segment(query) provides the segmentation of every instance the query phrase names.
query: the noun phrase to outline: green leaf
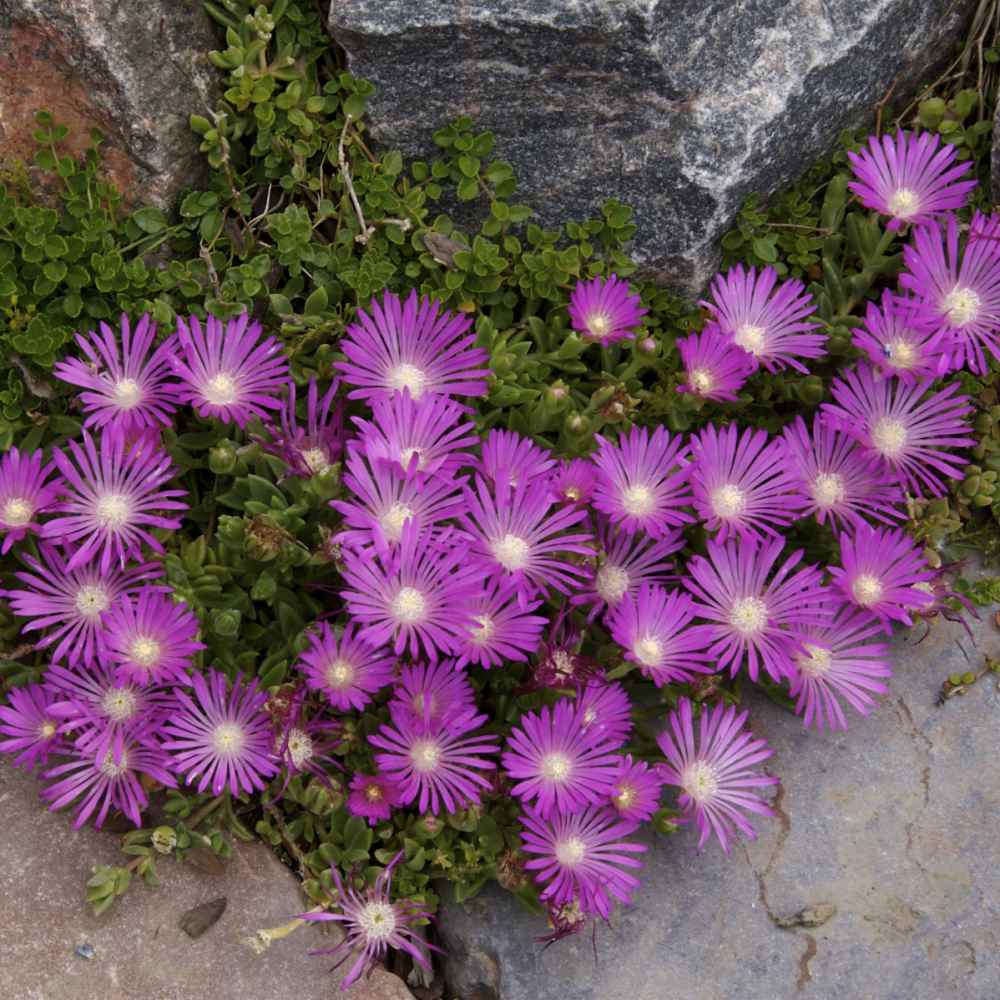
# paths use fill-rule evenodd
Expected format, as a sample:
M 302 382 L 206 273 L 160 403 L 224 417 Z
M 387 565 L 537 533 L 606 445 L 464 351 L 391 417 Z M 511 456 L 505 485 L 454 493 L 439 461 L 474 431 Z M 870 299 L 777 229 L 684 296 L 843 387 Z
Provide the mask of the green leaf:
M 325 312 L 328 306 L 328 295 L 325 287 L 321 286 L 313 291 L 306 300 L 303 311 L 306 316 L 318 316 Z
M 161 232 L 167 228 L 167 221 L 162 211 L 152 207 L 144 207 L 133 213 L 132 219 L 145 233 L 154 234 Z

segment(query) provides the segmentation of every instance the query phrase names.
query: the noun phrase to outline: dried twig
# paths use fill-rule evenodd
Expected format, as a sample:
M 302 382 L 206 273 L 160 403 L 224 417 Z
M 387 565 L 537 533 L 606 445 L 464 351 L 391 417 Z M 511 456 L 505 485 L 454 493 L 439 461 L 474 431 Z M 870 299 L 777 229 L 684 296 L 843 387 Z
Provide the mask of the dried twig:
M 374 226 L 368 226 L 365 221 L 362 208 L 356 194 L 352 181 L 345 151 L 346 136 L 353 117 L 349 113 L 345 118 L 345 124 L 338 145 L 338 162 L 341 173 L 360 226 L 360 231 L 355 237 L 355 241 L 365 246 L 375 231 Z

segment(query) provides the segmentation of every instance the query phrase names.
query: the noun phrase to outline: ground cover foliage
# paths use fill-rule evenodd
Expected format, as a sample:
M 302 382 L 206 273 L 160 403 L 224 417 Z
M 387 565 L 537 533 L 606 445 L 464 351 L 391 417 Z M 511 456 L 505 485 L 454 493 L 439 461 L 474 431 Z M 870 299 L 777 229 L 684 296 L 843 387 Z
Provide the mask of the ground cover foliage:
M 710 312 L 642 279 L 625 248 L 635 229 L 630 208 L 610 201 L 598 217 L 542 229 L 518 195 L 513 167 L 494 157 L 492 137 L 465 119 L 444 126 L 434 137 L 440 155 L 427 163 L 371 146 L 365 127 L 365 103 L 373 88 L 344 71 L 312 2 L 277 0 L 267 6 L 226 0 L 206 6 L 223 32 L 224 46 L 210 55 L 228 87 L 219 108 L 191 119 L 211 169 L 206 187 L 185 193 L 174 214 L 130 204 L 101 176 L 100 141 L 79 161 L 61 151 L 66 129 L 40 111 L 36 162 L 8 172 L 0 189 L 0 382 L 0 446 L 28 453 L 82 439 L 80 393 L 52 368 L 78 353 L 72 335 L 148 313 L 164 336 L 189 317 L 235 320 L 245 311 L 282 345 L 305 419 L 309 381 L 328 389 L 347 329 L 383 290 L 429 296 L 468 320 L 490 371 L 485 395 L 470 402 L 475 432 L 516 431 L 562 462 L 593 454 L 598 433 L 612 442 L 633 427 L 687 434 L 729 425 L 778 433 L 801 415 L 809 426 L 839 373 L 863 356 L 854 337 L 868 306 L 896 284 L 910 232 L 865 207 L 850 191 L 848 153 L 859 151 L 870 129 L 843 136 L 836 152 L 785 193 L 748 202 L 723 244 L 724 266 L 773 267 L 778 277 L 802 280 L 813 300 L 825 351 L 804 369 L 762 367 L 725 402 L 680 390 L 690 380 L 676 343 L 706 325 Z M 108 909 L 138 875 L 152 883 L 168 855 L 210 867 L 229 854 L 233 838 L 262 837 L 299 873 L 310 904 L 322 910 L 339 897 L 331 865 L 356 886 L 388 891 L 379 876 L 392 863 L 393 896 L 417 907 L 394 917 L 402 927 L 438 906 L 437 880 L 449 880 L 461 901 L 495 878 L 541 913 L 540 886 L 524 866 L 520 803 L 499 780 L 463 809 L 397 808 L 388 819 L 348 809 L 351 776 L 375 773 L 373 738 L 392 723 L 386 690 L 354 711 L 331 711 L 321 692 L 306 687 L 301 662 L 319 621 L 342 627 L 345 562 L 342 513 L 329 502 L 347 502 L 342 441 L 335 461 L 296 471 L 270 413 L 237 423 L 182 405 L 160 436 L 188 505 L 178 530 L 158 528 L 165 584 L 198 622 L 192 668 L 258 683 L 279 736 L 276 772 L 264 792 L 233 794 L 145 779 L 142 826 L 123 823 L 123 865 L 96 870 L 87 892 L 97 911 Z M 632 699 L 627 749 L 635 761 L 665 761 L 656 739 L 667 715 L 738 704 L 748 672 L 724 669 L 653 684 L 585 603 L 571 604 L 556 591 L 537 612 L 551 622 L 536 651 L 496 668 L 466 670 L 486 731 L 499 748 L 526 714 L 579 700 L 578 677 L 623 683 Z M 907 497 L 904 523 L 933 570 L 966 549 L 994 558 L 1000 550 L 1000 404 L 994 360 L 982 372 L 953 375 L 974 405 L 972 463 L 936 497 Z M 996 5 L 983 4 L 959 61 L 917 101 L 883 124 L 940 135 L 979 182 L 958 219 L 988 211 Z M 638 336 L 601 344 L 574 328 L 567 306 L 577 282 L 612 274 L 629 281 L 645 310 Z M 7 692 L 28 690 L 45 678 L 52 653 L 3 602 L 0 674 Z M 805 517 L 781 527 L 785 554 L 802 549 L 804 564 L 839 565 L 839 546 L 832 528 Z M 650 825 L 666 836 L 685 818 L 684 803 L 657 783 Z M 31 533 L 3 555 L 4 588 L 17 591 L 25 555 L 39 557 L 38 539 Z M 692 522 L 672 559 L 681 565 L 708 552 L 711 530 Z M 581 925 L 580 901 L 548 907 L 555 934 Z M 287 733 L 308 724 L 315 761 L 293 759 Z M 348 398 L 343 386 L 345 434 L 356 433 L 351 417 L 370 418 L 368 401 Z M 968 587 L 959 579 L 953 586 L 980 604 L 996 599 L 995 580 Z M 764 672 L 755 681 L 791 708 L 788 685 Z M 962 604 L 941 593 L 923 612 L 953 614 Z M 456 225 L 448 211 L 456 205 L 482 220 L 474 227 Z M 569 555 L 581 578 L 599 568 L 591 559 Z M 976 673 L 949 679 L 947 693 L 963 690 Z

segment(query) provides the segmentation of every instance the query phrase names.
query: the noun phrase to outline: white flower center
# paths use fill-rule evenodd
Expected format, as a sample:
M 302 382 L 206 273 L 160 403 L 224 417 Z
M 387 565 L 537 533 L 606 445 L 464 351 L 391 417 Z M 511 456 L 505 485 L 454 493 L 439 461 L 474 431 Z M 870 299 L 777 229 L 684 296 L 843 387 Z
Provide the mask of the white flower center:
M 586 845 L 580 838 L 572 837 L 566 840 L 558 841 L 555 847 L 556 858 L 560 864 L 566 867 L 573 867 L 579 864 L 584 858 L 586 854 Z
M 422 453 L 421 449 L 414 447 L 406 447 L 401 450 L 400 457 L 400 463 L 405 470 L 409 470 L 411 463 L 415 455 L 417 458 L 417 470 L 423 470 L 426 465 L 426 460 Z
M 319 474 L 324 472 L 331 467 L 326 454 L 321 448 L 312 448 L 310 449 L 300 450 L 299 455 L 311 473 L 315 474 Z
M 618 809 L 623 811 L 629 808 L 633 803 L 637 794 L 634 787 L 627 785 L 622 785 L 620 790 L 617 795 L 613 796 L 613 802 Z
M 759 326 L 745 324 L 737 329 L 734 336 L 734 342 L 743 349 L 755 355 L 760 353 L 765 347 L 766 328 Z
M 860 574 L 854 581 L 852 585 L 852 593 L 856 601 L 861 605 L 867 607 L 879 602 L 884 592 L 884 586 L 878 578 L 870 574 Z
M 557 674 L 561 677 L 571 677 L 575 671 L 575 667 L 573 657 L 564 650 L 557 650 L 552 654 L 551 661 Z
M 427 603 L 423 594 L 414 587 L 402 587 L 393 600 L 390 609 L 392 614 L 400 624 L 416 624 L 425 618 L 427 610 Z
M 745 493 L 733 484 L 726 484 L 713 491 L 710 498 L 712 508 L 716 516 L 725 519 L 739 517 L 746 505 Z
M 423 773 L 429 773 L 437 767 L 441 757 L 441 749 L 436 742 L 427 740 L 415 742 L 410 751 L 410 757 L 415 769 Z
M 554 752 L 544 756 L 541 761 L 540 771 L 543 777 L 554 782 L 563 782 L 570 774 L 572 767 L 572 763 L 569 757 L 562 753 Z
M 26 499 L 12 497 L 5 502 L 2 511 L 2 517 L 6 526 L 11 527 L 23 526 L 29 522 L 34 512 L 34 506 Z
M 136 712 L 137 702 L 134 692 L 127 688 L 111 688 L 104 695 L 101 701 L 101 707 L 106 716 L 115 722 L 120 722 L 129 718 Z
M 159 660 L 161 652 L 161 646 L 159 642 L 151 637 L 140 636 L 134 640 L 129 651 L 131 660 L 143 667 L 151 667 Z
M 650 514 L 654 510 L 656 499 L 655 495 L 649 487 L 642 485 L 634 485 L 623 491 L 621 499 L 624 510 L 631 516 L 638 517 Z
M 884 456 L 891 459 L 898 457 L 905 447 L 907 440 L 907 431 L 905 425 L 899 420 L 886 416 L 878 419 L 872 428 L 871 436 L 874 447 Z
M 918 360 L 917 352 L 911 343 L 902 339 L 895 339 L 886 344 L 889 362 L 894 368 L 907 369 L 913 366 Z
M 981 301 L 980 297 L 973 289 L 957 286 L 943 299 L 942 306 L 952 326 L 959 327 L 966 325 L 975 321 L 980 311 Z
M 819 507 L 827 509 L 844 501 L 846 493 L 843 477 L 836 473 L 822 473 L 817 476 L 812 485 L 812 496 Z
M 427 377 L 421 369 L 409 363 L 403 363 L 392 369 L 388 374 L 388 383 L 391 388 L 396 391 L 408 390 L 411 397 L 415 400 L 419 399 L 426 387 Z
M 687 794 L 696 802 L 703 803 L 714 797 L 719 787 L 719 781 L 716 769 L 708 762 L 704 760 L 697 760 L 686 768 L 681 777 L 682 786 Z
M 95 619 L 111 605 L 108 593 L 103 587 L 96 585 L 84 585 L 77 592 L 74 604 L 78 613 L 87 618 Z
M 312 757 L 314 748 L 313 740 L 306 732 L 297 728 L 290 730 L 287 742 L 287 751 L 294 767 L 299 768 Z
M 515 571 L 523 569 L 528 565 L 530 559 L 531 547 L 525 539 L 508 532 L 502 539 L 495 540 L 491 544 L 491 549 L 498 562 L 509 571 Z
M 238 387 L 236 381 L 229 375 L 225 373 L 219 373 L 205 384 L 203 390 L 203 396 L 209 404 L 217 406 L 226 406 L 231 405 L 237 401 L 238 393 Z
M 394 503 L 379 519 L 379 524 L 386 537 L 391 541 L 400 541 L 404 524 L 406 520 L 414 515 L 414 511 L 407 505 L 400 503 Z
M 341 658 L 333 661 L 327 666 L 325 673 L 326 684 L 331 688 L 337 690 L 347 687 L 353 682 L 355 675 L 355 668 L 351 663 Z
M 597 311 L 588 315 L 586 322 L 590 335 L 596 338 L 602 338 L 608 335 L 612 327 L 612 321 L 610 316 L 607 312 L 601 311 Z
M 618 566 L 606 564 L 596 573 L 595 588 L 600 596 L 609 604 L 617 604 L 627 592 L 630 584 L 630 579 L 626 570 Z
M 46 719 L 38 726 L 38 734 L 41 739 L 46 740 L 50 739 L 56 734 L 57 728 L 55 723 L 50 720 Z
M 119 760 L 115 761 L 112 751 L 108 749 L 100 766 L 101 773 L 111 778 L 116 778 L 123 774 L 128 768 L 128 754 L 126 750 L 122 749 Z
M 104 528 L 120 529 L 128 521 L 130 513 L 130 506 L 128 498 L 121 494 L 106 494 L 97 501 L 95 509 L 95 516 Z
M 238 754 L 245 744 L 245 735 L 243 729 L 235 723 L 222 723 L 215 728 L 212 734 L 212 743 L 217 753 L 223 756 L 234 756 Z
M 129 410 L 136 406 L 142 399 L 142 388 L 134 379 L 125 378 L 117 382 L 114 387 L 113 400 L 117 407 L 124 410 Z
M 889 214 L 904 220 L 918 213 L 920 206 L 920 199 L 916 192 L 908 188 L 899 188 L 888 201 L 888 210 Z
M 736 600 L 733 604 L 730 613 L 730 623 L 736 630 L 745 635 L 751 635 L 759 632 L 765 628 L 768 622 L 768 610 L 764 601 L 756 597 L 748 597 Z
M 495 632 L 496 628 L 492 618 L 488 615 L 484 614 L 474 616 L 474 620 L 478 625 L 471 630 L 472 641 L 478 645 L 483 645 L 488 642 Z
M 641 638 L 634 644 L 633 651 L 640 663 L 648 667 L 654 667 L 658 665 L 663 655 L 663 645 L 655 636 L 647 635 Z
M 797 656 L 797 662 L 801 672 L 812 677 L 820 677 L 829 671 L 832 664 L 832 655 L 831 651 L 815 644 L 803 643 L 803 652 Z
M 357 924 L 363 930 L 367 941 L 384 941 L 391 937 L 396 928 L 397 919 L 394 907 L 388 902 L 375 901 L 367 903 L 356 915 Z
M 711 392 L 715 385 L 715 379 L 712 373 L 709 369 L 701 368 L 694 368 L 689 374 L 689 380 L 694 390 L 698 393 L 705 394 Z

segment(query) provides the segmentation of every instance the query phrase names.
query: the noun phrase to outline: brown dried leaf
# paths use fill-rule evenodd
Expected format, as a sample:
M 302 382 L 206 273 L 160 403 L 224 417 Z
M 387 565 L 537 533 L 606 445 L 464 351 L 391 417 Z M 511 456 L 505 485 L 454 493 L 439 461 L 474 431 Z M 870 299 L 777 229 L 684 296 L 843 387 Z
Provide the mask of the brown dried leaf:
M 775 923 L 781 928 L 806 927 L 818 927 L 830 920 L 838 912 L 835 904 L 831 902 L 821 902 L 806 907 L 791 916 L 775 918 Z
M 194 907 L 183 914 L 179 921 L 179 926 L 190 938 L 195 939 L 202 935 L 222 917 L 227 905 L 227 897 L 220 897 Z

